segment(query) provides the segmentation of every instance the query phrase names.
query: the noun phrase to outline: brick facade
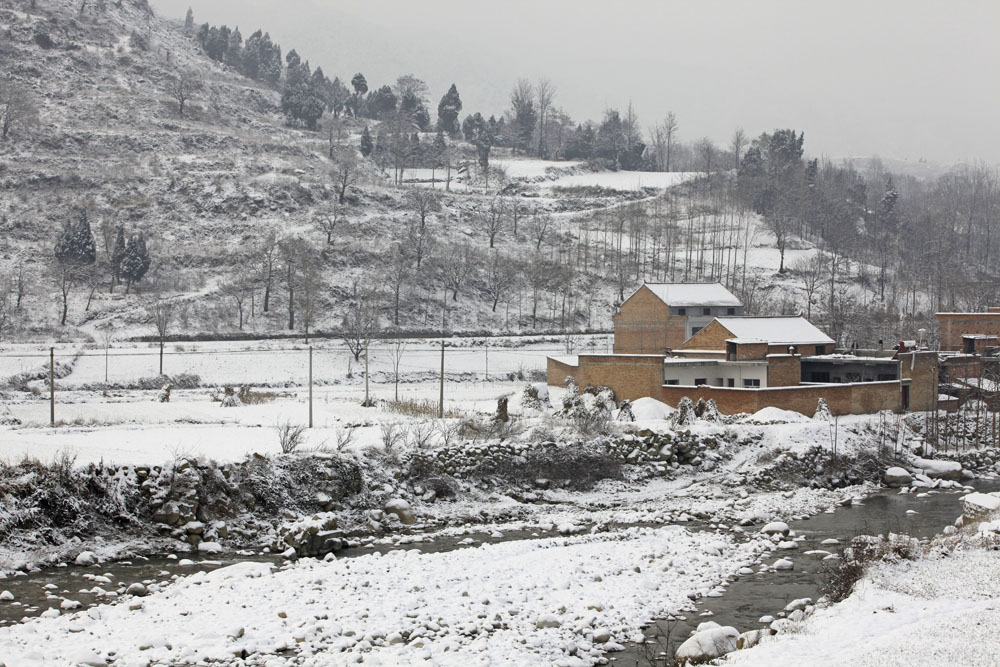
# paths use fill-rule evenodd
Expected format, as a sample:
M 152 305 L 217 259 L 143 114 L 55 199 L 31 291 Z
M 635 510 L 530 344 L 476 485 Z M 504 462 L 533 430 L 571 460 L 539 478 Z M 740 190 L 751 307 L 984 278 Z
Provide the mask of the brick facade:
M 939 346 L 942 351 L 962 351 L 963 347 L 962 334 L 978 334 L 994 336 L 1000 336 L 1000 312 L 989 312 L 987 313 L 937 313 L 936 317 L 940 331 Z M 991 307 L 991 311 L 998 310 Z
M 662 386 L 657 399 L 675 407 L 684 396 L 696 402 L 699 398 L 714 399 L 722 414 L 753 413 L 765 407 L 773 407 L 798 412 L 807 416 L 814 415 L 820 397 L 825 399 L 833 415 L 868 414 L 884 410 L 898 411 L 901 407 L 901 386 L 899 381 L 869 383 L 818 385 L 778 388 L 756 389 L 722 388 L 705 386 L 694 387 Z
M 767 359 L 768 364 L 767 371 L 767 387 L 785 387 L 796 386 L 801 383 L 801 359 L 800 355 L 776 354 L 768 354 Z
M 679 350 L 719 350 L 724 351 L 727 349 L 726 340 L 734 338 L 734 334 L 719 323 L 717 319 L 712 322 L 692 336 L 692 337 L 679 346 Z
M 920 411 L 934 410 L 937 402 L 939 379 L 939 361 L 937 352 L 929 351 L 901 353 L 898 356 L 900 363 L 900 376 L 902 380 L 909 380 L 909 410 Z
M 587 386 L 607 386 L 613 389 L 618 400 L 633 400 L 649 396 L 656 396 L 663 383 L 663 356 L 647 355 L 579 355 L 579 372 L 576 378 L 581 390 Z
M 682 344 L 686 337 L 686 326 L 688 320 L 687 316 L 671 315 L 669 307 L 647 287 L 643 285 L 621 305 L 620 311 L 612 316 L 614 331 L 614 352 L 624 354 L 665 354 L 666 348 L 673 348 Z

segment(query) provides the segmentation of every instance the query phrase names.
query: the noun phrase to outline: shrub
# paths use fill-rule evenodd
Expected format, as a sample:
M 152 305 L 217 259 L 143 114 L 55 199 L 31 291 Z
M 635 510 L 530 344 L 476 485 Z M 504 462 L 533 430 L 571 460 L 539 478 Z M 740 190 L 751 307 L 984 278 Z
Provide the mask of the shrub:
M 276 424 L 275 428 L 278 438 L 281 451 L 286 454 L 294 452 L 304 441 L 305 431 L 305 427 L 301 425 L 294 425 L 289 421 L 282 423 Z
M 914 560 L 919 552 L 919 544 L 917 540 L 908 536 L 889 533 L 888 537 L 863 535 L 854 537 L 849 545 L 844 551 L 842 558 L 833 566 L 826 570 L 820 591 L 834 602 L 839 602 L 847 598 L 872 563 L 906 560 Z

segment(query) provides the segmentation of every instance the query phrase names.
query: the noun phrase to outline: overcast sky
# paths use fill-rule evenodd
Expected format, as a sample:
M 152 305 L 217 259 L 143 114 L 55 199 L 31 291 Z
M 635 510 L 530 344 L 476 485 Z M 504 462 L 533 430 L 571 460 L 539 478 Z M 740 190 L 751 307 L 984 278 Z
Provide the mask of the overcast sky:
M 430 83 L 433 118 L 438 100 L 450 83 L 456 82 L 464 103 L 464 112 L 500 113 L 507 104 L 509 90 L 517 77 L 548 77 L 557 87 L 556 102 L 576 120 L 598 119 L 607 107 L 625 108 L 631 99 L 645 128 L 674 110 L 684 140 L 707 136 L 724 145 L 738 125 L 752 135 L 783 126 L 805 131 L 807 153 L 832 157 L 868 156 L 947 163 L 981 159 L 1000 163 L 1000 3 L 996 0 L 717 0 L 490 0 L 151 0 L 162 16 L 180 18 L 191 5 L 197 21 L 239 26 L 245 37 L 261 26 L 286 50 L 293 48 L 329 75 L 349 79 L 357 70 L 365 73 L 370 86 L 391 83 L 399 74 L 411 72 Z

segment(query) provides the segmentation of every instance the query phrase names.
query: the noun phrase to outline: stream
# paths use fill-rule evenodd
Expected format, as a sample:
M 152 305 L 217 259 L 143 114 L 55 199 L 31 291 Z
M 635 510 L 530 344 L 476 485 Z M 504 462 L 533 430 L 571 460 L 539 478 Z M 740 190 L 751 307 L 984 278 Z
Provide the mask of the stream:
M 855 535 L 898 533 L 921 539 L 933 537 L 955 521 L 962 512 L 960 499 L 968 490 L 931 490 L 921 497 L 915 492 L 901 494 L 896 490 L 885 490 L 847 507 L 838 507 L 833 513 L 823 513 L 804 520 L 787 522 L 792 533 L 806 538 L 796 550 L 775 550 L 761 560 L 769 564 L 783 557 L 794 562 L 794 570 L 757 572 L 736 578 L 721 597 L 706 597 L 697 601 L 698 612 L 689 613 L 678 620 L 658 619 L 642 632 L 648 638 L 644 646 L 631 642 L 623 652 L 609 655 L 609 662 L 627 667 L 653 667 L 669 664 L 674 652 L 700 623 L 711 620 L 722 626 L 732 626 L 741 632 L 766 627 L 759 619 L 767 614 L 776 617 L 790 601 L 803 598 L 818 599 L 828 561 L 824 562 L 821 556 L 806 556 L 805 551 L 823 550 L 839 554 Z M 976 480 L 970 483 L 978 492 L 1000 491 L 1000 480 Z M 823 540 L 838 539 L 838 544 L 822 545 Z
M 630 667 L 664 665 L 666 659 L 700 622 L 711 620 L 723 625 L 732 625 L 741 632 L 766 626 L 758 620 L 764 615 L 777 615 L 791 599 L 820 597 L 819 591 L 828 562 L 804 552 L 817 549 L 837 553 L 857 534 L 904 533 L 921 539 L 936 535 L 962 513 L 959 498 L 968 491 L 950 490 L 903 494 L 888 489 L 847 507 L 838 507 L 835 511 L 788 523 L 794 534 L 805 538 L 795 550 L 772 551 L 762 562 L 770 563 L 785 556 L 796 565 L 792 571 L 757 572 L 732 579 L 722 597 L 708 597 L 697 601 L 698 612 L 691 612 L 682 620 L 655 619 L 644 631 L 647 641 L 643 644 L 629 644 L 624 652 L 609 654 L 610 662 Z M 177 578 L 246 561 L 269 562 L 279 566 L 285 561 L 280 555 L 244 551 L 213 558 L 188 555 L 149 557 L 85 567 L 70 564 L 0 580 L 0 590 L 10 590 L 15 601 L 0 603 L 0 627 L 21 622 L 53 608 L 59 608 L 64 598 L 78 602 L 81 609 L 114 601 L 126 587 L 137 582 L 162 588 Z M 379 544 L 348 548 L 336 554 L 339 559 L 403 549 L 417 549 L 426 553 L 444 552 L 489 543 L 552 537 L 559 533 L 544 531 L 504 531 L 503 537 L 493 537 L 486 531 L 456 536 L 439 536 L 430 541 L 403 540 L 401 544 Z M 980 492 L 1000 491 L 1000 480 L 977 480 L 971 484 Z M 828 539 L 837 539 L 837 545 L 821 545 Z M 698 524 L 684 524 L 688 529 L 699 530 Z

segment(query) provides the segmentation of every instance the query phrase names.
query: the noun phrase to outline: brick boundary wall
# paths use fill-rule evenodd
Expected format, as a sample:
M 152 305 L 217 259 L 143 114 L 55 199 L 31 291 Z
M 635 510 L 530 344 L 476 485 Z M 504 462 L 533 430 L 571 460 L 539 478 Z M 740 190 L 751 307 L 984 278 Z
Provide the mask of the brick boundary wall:
M 840 384 L 806 385 L 791 387 L 758 389 L 726 388 L 707 386 L 661 386 L 657 399 L 674 407 L 685 397 L 697 402 L 700 398 L 713 399 L 722 414 L 753 413 L 765 407 L 773 407 L 797 412 L 810 417 L 815 413 L 819 398 L 825 398 L 832 415 L 869 414 L 884 410 L 898 411 L 901 407 L 900 381 Z

